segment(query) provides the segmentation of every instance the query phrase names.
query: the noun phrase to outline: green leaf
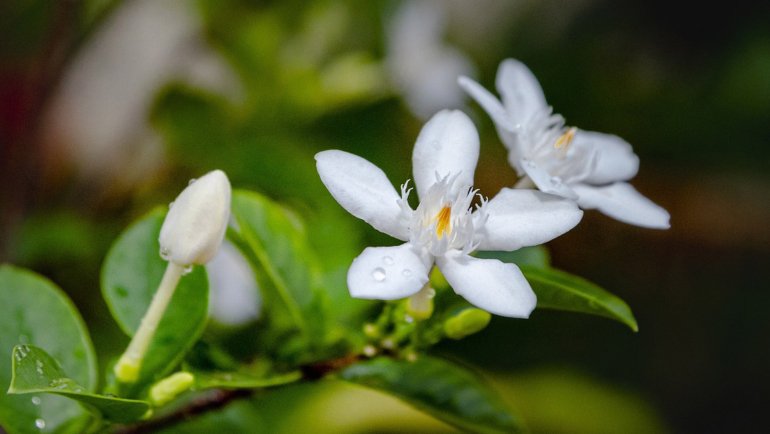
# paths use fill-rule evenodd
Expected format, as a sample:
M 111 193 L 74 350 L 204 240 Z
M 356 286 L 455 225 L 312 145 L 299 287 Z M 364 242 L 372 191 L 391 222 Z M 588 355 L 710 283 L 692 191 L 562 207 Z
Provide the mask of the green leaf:
M 86 390 L 92 390 L 96 384 L 96 359 L 88 332 L 79 314 L 72 303 L 61 290 L 48 280 L 29 271 L 3 264 L 0 268 L 0 424 L 11 433 L 40 433 L 39 425 L 45 425 L 47 431 L 61 429 L 87 414 L 77 404 L 56 396 L 28 397 L 13 396 L 3 393 L 10 385 L 12 373 L 12 348 L 19 344 L 31 344 L 46 347 L 78 383 L 83 385 Z
M 584 279 L 566 272 L 549 268 L 538 268 L 527 266 L 520 266 L 521 270 L 531 285 L 538 298 L 537 307 L 570 311 L 597 315 L 616 320 L 628 326 L 634 331 L 638 331 L 638 325 L 629 307 L 623 300 L 601 288 L 595 284 Z
M 31 345 L 19 345 L 13 348 L 13 374 L 8 394 L 50 393 L 63 396 L 82 403 L 91 409 L 101 414 L 104 418 L 117 422 L 130 422 L 140 418 L 151 408 L 147 402 L 106 396 L 90 393 L 76 381 L 68 377 L 57 361 L 42 349 Z
M 308 243 L 302 223 L 295 214 L 278 204 L 254 192 L 234 191 L 232 199 L 232 213 L 237 229 L 230 231 L 227 235 L 241 250 L 256 269 L 264 304 L 264 311 L 272 329 L 279 332 L 298 331 L 311 341 L 319 339 L 325 331 L 321 306 L 321 294 L 318 286 L 320 275 L 316 258 Z M 280 341 L 272 344 L 280 346 Z
M 549 266 L 550 262 L 550 256 L 548 250 L 543 246 L 534 246 L 530 247 L 525 247 L 515 251 L 510 252 L 500 251 L 480 251 L 475 254 L 476 257 L 484 259 L 497 259 L 504 262 L 517 264 L 519 266 L 529 266 L 545 268 Z
M 497 394 L 493 391 L 474 373 L 464 368 L 440 359 L 423 356 L 413 362 L 381 357 L 352 365 L 339 373 L 339 377 L 345 380 L 392 394 L 417 408 L 465 431 L 484 433 L 516 433 L 524 430 L 519 420 L 513 416 Z
M 123 331 L 131 336 L 138 327 L 158 287 L 167 264 L 159 255 L 158 235 L 165 215 L 165 210 L 156 209 L 129 227 L 115 242 L 109 252 L 102 268 L 101 279 L 102 292 L 113 316 Z M 175 366 L 201 335 L 206 324 L 208 304 L 208 282 L 204 267 L 194 267 L 191 273 L 183 276 L 157 329 L 141 367 L 138 384 L 159 379 Z
M 295 371 L 284 374 L 269 376 L 257 375 L 241 372 L 194 372 L 195 384 L 195 389 L 224 388 L 253 389 L 278 386 L 292 383 L 301 379 L 303 374 L 299 371 Z

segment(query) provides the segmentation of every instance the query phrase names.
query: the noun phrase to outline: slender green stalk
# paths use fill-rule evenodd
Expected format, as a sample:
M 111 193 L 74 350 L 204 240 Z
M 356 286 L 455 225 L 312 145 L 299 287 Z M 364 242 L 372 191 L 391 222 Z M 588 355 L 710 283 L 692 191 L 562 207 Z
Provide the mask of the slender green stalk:
M 185 270 L 184 266 L 169 262 L 158 289 L 153 297 L 152 301 L 129 345 L 115 366 L 114 371 L 118 380 L 124 383 L 133 383 L 138 379 L 140 368 L 148 347 L 173 295 L 177 285 Z

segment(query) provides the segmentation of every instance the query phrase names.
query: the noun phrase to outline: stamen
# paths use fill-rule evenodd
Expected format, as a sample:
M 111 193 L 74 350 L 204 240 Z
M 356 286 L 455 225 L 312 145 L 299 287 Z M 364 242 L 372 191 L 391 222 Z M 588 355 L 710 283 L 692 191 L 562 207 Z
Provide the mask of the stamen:
M 558 138 L 554 144 L 554 148 L 558 150 L 566 151 L 573 140 L 575 136 L 576 132 L 576 127 L 570 128 Z
M 436 232 L 438 239 L 442 239 L 445 234 L 449 234 L 451 231 L 450 223 L 451 211 L 451 207 L 447 206 L 444 206 L 435 218 L 437 221 Z

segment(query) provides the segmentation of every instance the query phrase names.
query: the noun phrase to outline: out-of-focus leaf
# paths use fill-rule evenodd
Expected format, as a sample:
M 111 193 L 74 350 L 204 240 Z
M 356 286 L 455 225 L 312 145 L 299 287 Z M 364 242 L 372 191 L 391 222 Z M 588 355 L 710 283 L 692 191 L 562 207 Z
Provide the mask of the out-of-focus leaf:
M 513 402 L 527 417 L 527 423 L 533 432 L 542 433 L 598 434 L 632 433 L 639 434 L 663 434 L 671 432 L 655 408 L 641 396 L 633 392 L 577 372 L 553 367 L 544 368 L 495 379 L 495 385 L 499 387 L 502 394 Z
M 424 356 L 413 362 L 398 360 L 382 357 L 352 365 L 339 373 L 339 377 L 345 380 L 382 391 L 394 395 L 419 409 L 466 431 L 484 433 L 514 433 L 524 431 L 521 422 L 514 417 L 498 395 L 487 386 L 485 382 L 469 370 L 443 360 Z
M 80 316 L 68 298 L 51 282 L 31 272 L 4 264 L 0 270 L 0 424 L 11 433 L 39 433 L 42 425 L 46 431 L 58 430 L 80 418 L 85 414 L 80 406 L 61 397 L 47 396 L 23 397 L 4 394 L 10 384 L 12 373 L 12 348 L 19 344 L 32 344 L 47 348 L 76 381 L 84 386 L 86 390 L 92 390 L 96 383 L 96 360 L 89 335 Z
M 148 402 L 106 396 L 90 393 L 76 381 L 68 377 L 57 361 L 42 349 L 31 345 L 19 345 L 13 348 L 13 374 L 8 394 L 17 394 L 46 393 L 60 395 L 82 403 L 100 414 L 105 418 L 117 422 L 129 422 L 141 418 L 150 408 Z
M 261 375 L 257 375 L 241 372 L 195 372 L 195 389 L 222 388 L 236 388 L 240 389 L 251 388 L 264 388 L 278 386 L 296 382 L 302 378 L 302 373 L 298 371 L 294 371 L 289 373 L 269 376 Z
M 157 209 L 130 226 L 115 242 L 109 252 L 102 268 L 101 281 L 103 295 L 114 317 L 123 331 L 130 335 L 137 329 L 161 280 L 167 264 L 159 255 L 158 237 L 164 216 L 163 210 Z M 196 267 L 182 278 L 157 329 L 141 367 L 138 384 L 162 378 L 184 355 L 200 336 L 206 324 L 208 303 L 208 283 L 204 267 Z
M 537 268 L 529 266 L 522 266 L 521 269 L 537 295 L 537 307 L 586 313 L 605 317 L 616 320 L 628 326 L 634 331 L 638 331 L 638 325 L 629 307 L 623 300 L 592 283 L 580 277 L 561 271 L 549 268 Z
M 321 300 L 322 295 L 318 286 L 320 278 L 319 267 L 314 253 L 309 246 L 303 225 L 296 215 L 280 205 L 257 193 L 245 191 L 234 191 L 232 201 L 232 215 L 235 222 L 235 229 L 229 232 L 229 237 L 242 251 L 255 267 L 263 295 L 265 316 L 277 338 L 286 333 L 299 332 L 299 336 L 311 342 L 321 338 L 324 333 L 324 321 Z M 279 346 L 277 341 L 272 343 Z

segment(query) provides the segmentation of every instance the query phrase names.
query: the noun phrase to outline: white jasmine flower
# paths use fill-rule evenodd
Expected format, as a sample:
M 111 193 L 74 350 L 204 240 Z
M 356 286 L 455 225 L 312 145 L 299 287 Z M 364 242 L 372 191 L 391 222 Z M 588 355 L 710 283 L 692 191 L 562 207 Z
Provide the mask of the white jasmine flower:
M 471 188 L 479 152 L 479 139 L 474 125 L 463 112 L 445 110 L 435 115 L 422 129 L 413 152 L 413 171 L 416 190 L 421 202 L 415 210 L 406 202 L 411 189 L 404 183 L 399 195 L 382 170 L 365 159 L 339 150 L 331 150 L 318 153 L 316 159 L 320 177 L 335 199 L 349 212 L 369 223 L 376 229 L 405 242 L 397 247 L 367 247 L 352 263 L 347 280 L 351 296 L 370 299 L 399 299 L 418 293 L 428 281 L 429 271 L 435 263 L 457 293 L 476 306 L 495 314 L 513 317 L 528 317 L 536 304 L 536 296 L 516 265 L 490 259 L 478 259 L 469 255 L 476 250 L 513 250 L 546 242 L 574 227 L 583 215 L 574 203 L 538 191 L 504 189 L 495 197 L 472 208 L 472 202 L 478 191 Z
M 565 127 L 564 119 L 548 106 L 538 81 L 525 65 L 511 58 L 501 62 L 496 80 L 496 86 L 501 96 L 502 102 L 476 82 L 466 77 L 459 77 L 459 85 L 474 98 L 493 119 L 501 140 L 509 150 L 509 161 L 521 177 L 527 177 L 539 190 L 574 200 L 584 209 L 597 209 L 603 213 L 620 221 L 639 226 L 664 229 L 670 227 L 668 212 L 639 193 L 627 181 L 637 174 L 640 161 L 628 143 L 617 136 Z

